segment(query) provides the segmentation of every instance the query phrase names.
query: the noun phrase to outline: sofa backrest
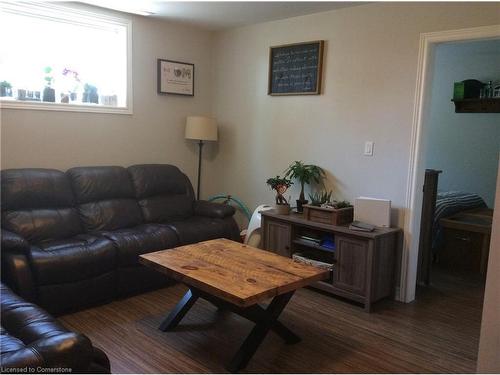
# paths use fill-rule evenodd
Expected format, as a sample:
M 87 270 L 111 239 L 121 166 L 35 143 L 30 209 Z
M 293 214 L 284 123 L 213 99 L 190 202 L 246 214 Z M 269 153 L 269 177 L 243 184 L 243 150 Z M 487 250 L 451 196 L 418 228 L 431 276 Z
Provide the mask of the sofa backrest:
M 193 188 L 187 176 L 181 172 L 178 168 L 172 165 L 146 164 L 148 165 L 135 165 L 128 168 L 128 171 L 132 179 L 137 199 L 142 211 L 143 216 L 146 222 L 170 222 L 176 220 L 183 219 L 193 215 L 193 211 L 194 195 Z
M 68 238 L 83 232 L 76 208 L 70 182 L 63 172 L 51 169 L 8 169 L 2 171 L 0 176 L 1 182 L 1 199 L 2 227 L 18 234 L 31 242 L 39 242 L 47 240 Z
M 129 174 L 125 168 L 116 166 L 99 166 L 97 167 L 77 167 L 69 169 L 66 173 L 71 182 L 83 225 L 87 231 L 91 232 L 105 230 L 114 230 L 122 228 L 131 227 L 143 223 L 142 213 L 135 197 L 135 192 Z

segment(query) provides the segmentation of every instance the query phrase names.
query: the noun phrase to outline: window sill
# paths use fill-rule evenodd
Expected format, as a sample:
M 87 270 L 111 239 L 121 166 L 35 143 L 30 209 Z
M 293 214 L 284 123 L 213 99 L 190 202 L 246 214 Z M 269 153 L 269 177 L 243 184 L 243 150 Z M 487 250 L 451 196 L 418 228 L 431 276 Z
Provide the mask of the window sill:
M 0 109 L 13 109 L 38 110 L 68 112 L 78 112 L 97 113 L 120 114 L 130 115 L 133 114 L 132 107 L 117 107 L 88 104 L 89 105 L 81 104 L 71 104 L 30 101 L 15 101 L 7 99 L 0 99 Z

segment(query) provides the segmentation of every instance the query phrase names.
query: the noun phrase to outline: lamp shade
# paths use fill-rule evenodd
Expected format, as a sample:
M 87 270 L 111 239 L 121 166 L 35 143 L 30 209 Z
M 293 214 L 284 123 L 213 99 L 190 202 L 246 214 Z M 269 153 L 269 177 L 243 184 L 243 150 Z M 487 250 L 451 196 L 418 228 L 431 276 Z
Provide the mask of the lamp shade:
M 188 116 L 186 121 L 185 134 L 185 139 L 190 139 L 208 141 L 217 141 L 218 139 L 217 125 L 215 120 L 211 118 L 200 116 Z

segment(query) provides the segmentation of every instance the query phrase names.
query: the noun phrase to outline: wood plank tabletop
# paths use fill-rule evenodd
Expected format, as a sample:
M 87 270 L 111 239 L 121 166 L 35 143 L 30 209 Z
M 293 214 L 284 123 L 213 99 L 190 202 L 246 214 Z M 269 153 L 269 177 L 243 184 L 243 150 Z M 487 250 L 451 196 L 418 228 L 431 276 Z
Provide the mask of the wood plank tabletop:
M 185 284 L 194 287 L 239 306 L 246 307 L 281 294 L 292 291 L 328 277 L 329 271 L 297 262 L 291 259 L 226 239 L 217 239 L 141 255 L 140 262 Z

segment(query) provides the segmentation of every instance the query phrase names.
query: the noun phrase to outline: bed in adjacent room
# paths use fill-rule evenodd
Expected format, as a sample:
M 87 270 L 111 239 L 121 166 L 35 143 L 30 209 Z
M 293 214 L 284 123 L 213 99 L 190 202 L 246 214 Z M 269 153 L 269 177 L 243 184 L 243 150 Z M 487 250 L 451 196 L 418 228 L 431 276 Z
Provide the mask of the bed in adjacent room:
M 483 198 L 476 193 L 459 191 L 438 191 L 438 175 L 442 172 L 439 170 L 427 169 L 425 174 L 419 244 L 419 259 L 418 282 L 429 286 L 432 263 L 437 262 L 449 269 L 460 272 L 464 271 L 466 275 L 484 274 L 486 270 L 493 210 L 489 209 Z
M 478 195 L 474 193 L 455 191 L 438 191 L 437 194 L 432 229 L 432 250 L 434 254 L 443 246 L 444 237 L 443 234 L 443 229 L 439 221 L 444 218 L 450 217 L 464 211 L 480 208 L 486 208 L 487 206 L 484 200 Z

